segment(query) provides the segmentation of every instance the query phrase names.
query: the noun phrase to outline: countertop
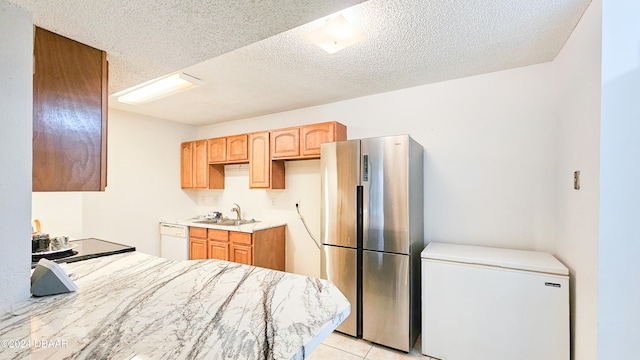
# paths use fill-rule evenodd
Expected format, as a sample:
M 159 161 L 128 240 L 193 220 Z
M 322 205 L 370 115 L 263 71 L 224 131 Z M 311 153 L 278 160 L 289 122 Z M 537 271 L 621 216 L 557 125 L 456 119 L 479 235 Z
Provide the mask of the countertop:
M 79 288 L 76 292 L 32 299 L 14 305 L 11 313 L 0 314 L 0 353 L 2 358 L 37 359 L 43 358 L 114 359 L 303 359 L 325 339 L 350 313 L 350 303 L 330 281 L 219 260 L 173 261 L 137 252 L 127 252 L 63 265 Z
M 163 220 L 161 223 L 182 225 L 192 227 L 208 228 L 215 229 L 249 233 L 281 226 L 287 226 L 286 222 L 270 221 L 260 221 L 236 226 L 201 223 L 197 222 L 199 221 L 207 220 L 203 218 L 192 218 L 190 219 L 185 219 Z

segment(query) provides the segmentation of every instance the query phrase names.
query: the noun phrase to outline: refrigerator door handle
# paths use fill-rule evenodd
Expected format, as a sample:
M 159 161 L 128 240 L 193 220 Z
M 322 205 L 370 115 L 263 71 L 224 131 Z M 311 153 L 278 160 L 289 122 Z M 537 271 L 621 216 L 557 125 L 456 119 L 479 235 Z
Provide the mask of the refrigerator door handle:
M 364 182 L 368 181 L 369 177 L 369 162 L 368 155 L 363 155 L 363 180 Z
M 356 186 L 356 230 L 357 248 L 361 249 L 363 245 L 363 234 L 364 229 L 363 218 L 364 217 L 363 210 L 363 202 L 364 190 L 362 185 Z

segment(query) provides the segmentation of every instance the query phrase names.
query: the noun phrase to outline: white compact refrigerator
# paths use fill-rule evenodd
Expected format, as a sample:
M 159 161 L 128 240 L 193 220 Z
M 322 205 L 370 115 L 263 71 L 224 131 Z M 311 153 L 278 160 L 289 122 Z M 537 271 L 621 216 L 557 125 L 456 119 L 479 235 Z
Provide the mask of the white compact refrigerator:
M 421 254 L 422 262 L 422 353 L 435 358 L 451 360 L 570 360 L 569 273 L 567 268 L 549 253 L 440 243 L 431 242 Z
M 407 352 L 413 347 L 420 330 L 420 252 L 424 247 L 423 178 L 423 147 L 407 135 L 380 137 L 321 144 L 321 277 L 330 280 L 338 287 L 351 303 L 351 315 L 336 329 L 344 333 Z

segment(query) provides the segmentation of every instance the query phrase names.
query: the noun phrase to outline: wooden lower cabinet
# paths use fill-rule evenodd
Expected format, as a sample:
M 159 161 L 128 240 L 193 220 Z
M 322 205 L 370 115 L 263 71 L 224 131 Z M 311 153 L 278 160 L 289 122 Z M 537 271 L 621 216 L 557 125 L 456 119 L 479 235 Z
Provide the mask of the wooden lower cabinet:
M 253 247 L 251 246 L 239 244 L 233 244 L 233 242 L 230 246 L 230 251 L 231 255 L 230 257 L 230 261 L 249 265 L 253 265 L 253 260 L 252 255 L 253 251 Z
M 209 252 L 207 258 L 211 259 L 215 259 L 229 261 L 229 232 L 225 230 L 208 229 L 207 234 L 208 248 Z
M 199 260 L 208 258 L 207 239 L 207 229 L 203 228 L 189 227 L 189 260 Z
M 229 244 L 215 241 L 208 241 L 208 252 L 209 250 L 208 257 L 210 259 L 215 259 L 229 261 Z
M 189 247 L 190 260 L 194 260 L 207 259 L 207 240 L 195 239 L 191 238 L 190 241 L 190 249 Z
M 225 260 L 244 264 L 258 266 L 281 271 L 285 271 L 285 226 L 260 230 L 250 233 L 212 229 L 190 227 L 190 259 L 212 259 Z

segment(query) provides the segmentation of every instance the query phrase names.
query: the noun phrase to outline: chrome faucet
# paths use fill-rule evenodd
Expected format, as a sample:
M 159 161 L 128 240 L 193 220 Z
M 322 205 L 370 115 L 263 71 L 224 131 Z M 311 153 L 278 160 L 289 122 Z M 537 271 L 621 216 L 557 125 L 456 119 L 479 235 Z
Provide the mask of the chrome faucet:
M 237 216 L 237 220 L 241 220 L 242 219 L 241 214 L 241 210 L 240 206 L 236 203 L 234 203 L 235 207 L 231 209 L 231 211 L 236 212 Z

